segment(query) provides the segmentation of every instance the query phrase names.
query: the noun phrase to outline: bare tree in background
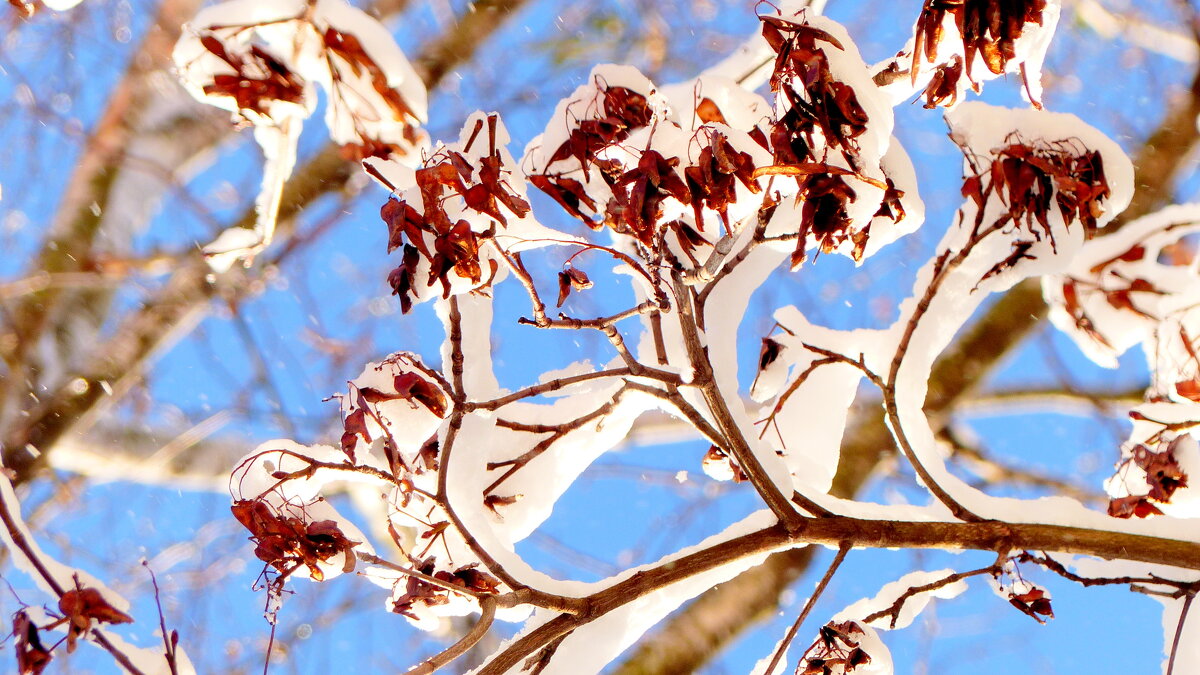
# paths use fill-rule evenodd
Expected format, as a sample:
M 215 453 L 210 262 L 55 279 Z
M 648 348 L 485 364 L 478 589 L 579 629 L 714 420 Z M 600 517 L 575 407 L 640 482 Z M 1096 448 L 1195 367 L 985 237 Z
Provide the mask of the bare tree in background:
M 401 2 L 379 2 L 364 15 L 335 2 L 283 4 L 243 18 L 238 9 L 169 1 L 155 7 L 13 4 L 4 59 L 11 138 L 30 138 L 27 166 L 2 174 L 7 261 L 0 289 L 0 438 L 9 479 L 2 509 L 11 556 L 53 599 L 19 597 L 12 640 L 23 673 L 66 661 L 77 639 L 96 641 L 128 672 L 182 672 L 204 650 L 168 625 L 188 616 L 165 592 L 160 645 L 134 647 L 97 624 L 148 623 L 84 568 L 91 554 L 117 564 L 105 577 L 145 596 L 149 575 L 129 587 L 137 554 L 72 541 L 61 566 L 36 543 L 56 530 L 41 519 L 75 501 L 88 481 L 119 480 L 234 491 L 234 514 L 256 542 L 272 624 L 285 597 L 287 614 L 323 589 L 290 581 L 359 570 L 386 590 L 349 596 L 331 616 L 388 609 L 427 629 L 446 626 L 445 616 L 482 614 L 451 647 L 418 667 L 432 671 L 485 639 L 493 620 L 538 608 L 522 637 L 479 662 L 483 672 L 596 671 L 662 619 L 618 667 L 621 672 L 692 672 L 771 610 L 823 544 L 839 551 L 786 639 L 759 664 L 760 672 L 871 672 L 890 661 L 875 631 L 907 625 L 932 594 L 948 598 L 977 577 L 1038 622 L 1053 616 L 1047 589 L 1025 579 L 1036 568 L 1078 583 L 1124 585 L 1164 597 L 1179 631 L 1166 635 L 1168 671 L 1188 672 L 1187 619 L 1199 554 L 1186 529 L 1198 363 L 1189 319 L 1194 209 L 1161 210 L 1186 172 L 1200 108 L 1193 82 L 1148 85 L 1160 123 L 1129 156 L 1079 120 L 965 104 L 969 90 L 1003 72 L 1040 109 L 1040 60 L 1061 8 L 1053 2 L 915 7 L 912 40 L 896 57 L 867 68 L 854 47 L 870 27 L 844 28 L 794 4 L 759 7 L 762 35 L 705 72 L 686 60 L 685 26 L 704 27 L 703 6 L 564 12 L 560 26 L 629 38 L 629 51 L 595 58 L 637 60 L 647 75 L 685 82 L 661 88 L 633 69 L 602 67 L 547 96 L 568 95 L 522 158 L 496 114 L 444 113 L 437 87 L 490 45 L 539 16 L 518 1 L 421 8 L 429 29 L 408 62 L 373 19 L 416 14 Z M 766 509 L 696 548 L 670 547 L 638 569 L 587 585 L 550 583 L 511 552 L 593 460 L 621 444 L 662 438 L 703 442 L 695 461 L 716 479 L 745 482 Z M 736 326 L 766 271 L 788 261 L 793 281 L 764 288 L 771 308 L 839 253 L 870 267 L 920 225 L 931 193 L 919 190 L 890 109 L 917 96 L 929 108 L 944 107 L 964 164 L 963 207 L 945 223 L 926 222 L 909 251 L 931 259 L 912 285 L 913 299 L 869 332 L 823 329 L 819 305 L 775 313 L 763 328 L 757 373 L 748 373 Z M 1135 408 L 1133 432 L 1108 438 L 1117 472 L 1107 489 L 994 455 L 963 429 L 974 408 L 1011 403 L 1086 406 L 1104 417 Z M 1059 324 L 1101 365 L 1138 343 L 1150 354 L 1151 381 L 1117 391 L 1079 391 L 1064 372 L 1017 390 L 984 391 L 987 373 L 1047 316 L 1046 297 Z M 378 252 L 350 248 L 339 300 L 386 278 L 405 313 L 436 303 L 446 334 L 441 354 L 389 353 L 419 341 L 369 329 L 385 300 L 327 310 L 310 268 L 323 245 L 342 239 L 346 211 L 380 233 Z M 974 548 L 995 554 L 984 567 L 915 574 L 838 616 L 809 612 L 854 547 Z M 492 378 L 492 294 L 497 321 L 572 337 L 603 367 L 575 364 L 530 384 Z M 1078 22 L 1059 41 L 1099 32 L 1130 57 L 1196 62 L 1196 41 L 1153 15 L 1119 17 L 1095 1 L 1061 7 Z M 172 391 L 170 404 L 155 401 L 181 361 L 158 358 L 175 346 L 201 354 L 227 393 L 209 408 Z M 521 120 L 527 95 L 489 68 L 458 81 L 459 95 Z M 265 160 L 220 163 L 222 183 L 202 167 L 238 136 L 227 115 L 195 104 L 174 82 L 179 72 L 195 95 L 227 109 L 253 131 Z M 889 465 L 897 482 L 919 481 L 932 502 L 901 517 L 858 494 Z M 297 393 L 289 369 L 340 382 L 373 361 L 337 398 L 341 416 L 310 411 L 333 383 Z M 538 80 L 589 44 L 576 36 L 551 38 L 525 77 Z M 1096 54 L 1077 46 L 1048 69 L 1048 106 Z M 1011 486 L 1101 503 L 1101 511 L 998 497 Z M 238 460 L 254 444 L 213 433 L 238 416 L 248 435 L 288 435 Z M 330 145 L 303 143 L 320 88 Z M 267 300 L 282 291 L 312 322 L 280 317 Z M 1131 560 L 1143 566 L 1107 567 L 1058 556 L 1065 553 Z M 79 70 L 120 58 L 129 64 L 102 80 Z M 356 506 L 361 531 L 330 505 L 346 493 Z M 194 575 L 202 587 L 233 571 L 201 563 Z M 394 669 L 420 660 L 402 652 L 363 667 Z M 385 248 L 398 258 L 391 273 L 369 269 Z M 373 177 L 393 198 L 358 195 Z M 500 304 L 503 277 L 525 304 Z M 51 164 L 61 188 L 38 191 Z M 990 292 L 1000 295 L 954 336 Z M 230 657 L 253 665 L 264 645 Z M 203 535 L 183 555 L 203 560 Z

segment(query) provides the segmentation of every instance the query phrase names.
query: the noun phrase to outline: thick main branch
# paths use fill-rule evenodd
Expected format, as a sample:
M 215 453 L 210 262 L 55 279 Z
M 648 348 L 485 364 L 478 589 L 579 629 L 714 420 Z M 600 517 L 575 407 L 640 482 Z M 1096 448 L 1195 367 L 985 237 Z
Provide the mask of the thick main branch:
M 883 548 L 922 548 L 952 550 L 978 550 L 1005 553 L 1011 550 L 1032 550 L 1094 556 L 1109 559 L 1121 559 L 1200 570 L 1200 543 L 1082 528 L 1039 524 L 1015 524 L 995 522 L 909 522 L 885 520 L 867 520 L 836 516 L 808 519 L 796 534 L 790 535 L 778 524 L 644 571 L 587 598 L 587 611 L 579 614 L 563 614 L 537 628 L 511 644 L 480 671 L 481 675 L 501 675 L 548 644 L 614 610 L 671 584 L 749 556 L 805 543 L 840 547 L 844 542 L 856 547 Z

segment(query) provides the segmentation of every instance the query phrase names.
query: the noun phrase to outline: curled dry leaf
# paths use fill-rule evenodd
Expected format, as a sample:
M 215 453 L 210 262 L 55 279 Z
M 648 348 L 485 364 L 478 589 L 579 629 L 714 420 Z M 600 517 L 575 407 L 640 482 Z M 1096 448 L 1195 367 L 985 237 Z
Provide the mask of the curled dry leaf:
M 932 109 L 940 106 L 951 107 L 957 103 L 960 89 L 960 81 L 964 74 L 962 58 L 955 53 L 948 63 L 938 65 L 923 93 L 926 102 L 923 106 L 927 109 Z
M 718 105 L 711 99 L 707 97 L 702 97 L 698 102 L 695 109 L 697 115 L 701 122 L 726 124 L 728 123 Z
M 723 481 L 730 480 L 736 483 L 744 482 L 749 479 L 739 465 L 723 450 L 716 445 L 712 445 L 705 455 L 702 461 L 702 468 L 705 473 L 715 480 Z
M 519 494 L 507 496 L 501 496 L 493 494 L 485 495 L 483 502 L 485 507 L 499 518 L 503 518 L 497 507 L 501 507 L 511 505 L 517 503 L 523 496 Z
M 1108 510 L 1110 516 L 1121 518 L 1143 518 L 1164 513 L 1155 504 L 1170 504 L 1177 491 L 1188 487 L 1188 477 L 1179 460 L 1180 454 L 1186 452 L 1185 444 L 1195 443 L 1193 439 L 1185 434 L 1174 436 L 1169 442 L 1164 440 L 1161 432 L 1154 435 L 1144 443 L 1135 444 L 1125 458 L 1117 467 L 1114 479 L 1116 485 L 1115 489 L 1128 494 L 1110 499 Z M 1145 418 L 1139 414 L 1130 414 L 1136 420 Z M 1137 476 L 1141 476 L 1144 481 L 1138 481 Z
M 1044 624 L 1046 620 L 1041 617 L 1054 618 L 1051 602 L 1043 590 L 1035 587 L 1028 591 L 1020 594 L 1013 592 L 1009 592 L 1009 601 L 1013 606 L 1039 623 Z
M 77 587 L 62 594 L 58 604 L 60 612 L 64 615 L 68 625 L 67 648 L 68 652 L 74 651 L 78 638 L 85 635 L 95 621 L 112 624 L 133 623 L 133 618 L 112 606 L 97 589 L 88 587 L 79 587 L 76 580 Z
M 855 239 L 856 232 L 851 230 L 851 221 L 848 211 L 849 205 L 857 199 L 857 194 L 840 175 L 825 173 L 806 177 L 800 181 L 800 197 L 803 201 L 801 209 L 801 223 L 797 247 L 791 258 L 791 269 L 797 269 L 806 259 L 805 244 L 810 233 L 816 242 L 821 252 L 830 253 L 847 241 L 853 241 L 856 252 L 865 249 L 865 240 L 860 242 Z
M 1141 444 L 1134 449 L 1132 459 L 1136 466 L 1146 473 L 1146 481 L 1150 488 L 1148 497 L 1161 503 L 1168 503 L 1177 489 L 1187 487 L 1187 476 L 1183 471 L 1174 452 L 1182 437 L 1174 439 L 1162 452 L 1155 452 Z
M 619 86 L 604 87 L 602 93 L 602 115 L 594 119 L 583 119 L 571 132 L 567 141 L 558 147 L 550 157 L 549 165 L 572 157 L 585 167 L 593 163 L 596 155 L 603 148 L 626 139 L 631 132 L 646 127 L 650 122 L 653 113 L 645 96 L 628 88 Z
M 1127 496 L 1123 497 L 1110 499 L 1107 511 L 1109 516 L 1120 518 L 1146 518 L 1152 515 L 1162 515 L 1162 511 L 1159 509 L 1144 496 Z
M 778 341 L 770 337 L 763 337 L 761 342 L 758 367 L 760 371 L 766 368 L 775 362 L 783 351 L 783 345 Z
M 561 307 L 569 295 L 572 290 L 581 291 L 591 288 L 593 284 L 589 277 L 581 270 L 572 266 L 568 266 L 558 274 L 559 286 L 559 294 L 556 307 Z
M 13 624 L 12 633 L 16 655 L 18 671 L 20 675 L 40 675 L 45 669 L 53 658 L 53 654 L 42 645 L 38 629 L 30 619 L 24 610 L 20 610 L 13 615 Z

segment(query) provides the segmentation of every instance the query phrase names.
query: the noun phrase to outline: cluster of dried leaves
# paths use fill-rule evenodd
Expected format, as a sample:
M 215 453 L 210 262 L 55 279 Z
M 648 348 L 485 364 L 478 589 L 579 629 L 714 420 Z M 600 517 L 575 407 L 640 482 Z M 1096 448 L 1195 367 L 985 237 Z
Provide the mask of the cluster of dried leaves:
M 1145 481 L 1149 491 L 1144 494 L 1127 496 L 1111 499 L 1108 508 L 1109 515 L 1120 518 L 1138 517 L 1143 518 L 1153 515 L 1161 515 L 1162 511 L 1154 503 L 1169 504 L 1173 495 L 1179 488 L 1187 487 L 1187 474 L 1182 470 L 1176 454 L 1177 449 L 1184 440 L 1184 436 L 1178 436 L 1170 441 L 1159 444 L 1160 450 L 1156 451 L 1143 444 L 1136 445 L 1128 458 L 1118 466 L 1117 473 L 1129 470 L 1129 466 L 1135 466 L 1145 472 Z
M 980 58 L 992 74 L 1000 75 L 1006 71 L 1010 62 L 1017 58 L 1015 44 L 1021 37 L 1029 24 L 1042 25 L 1047 0 L 957 0 L 949 3 L 944 0 L 926 0 L 917 22 L 910 74 L 915 84 L 922 63 L 937 63 L 935 74 L 924 92 L 927 109 L 956 101 L 959 78 L 965 76 L 969 79 L 976 58 Z M 961 40 L 961 51 L 958 45 L 953 46 L 955 54 L 939 63 L 939 50 L 946 38 L 945 21 L 948 16 L 952 18 Z M 1020 72 L 1028 90 L 1028 81 L 1023 62 Z M 970 87 L 978 93 L 979 85 L 972 80 Z M 1034 106 L 1041 108 L 1040 103 L 1033 101 Z
M 346 158 L 408 156 L 418 141 L 415 125 L 425 114 L 394 87 L 380 62 L 386 55 L 372 54 L 360 36 L 334 23 L 353 19 L 347 15 L 353 10 L 327 6 L 315 11 L 312 5 L 294 17 L 233 25 L 203 25 L 194 27 L 204 53 L 226 65 L 233 72 L 211 72 L 191 67 L 197 63 L 183 64 L 184 79 L 193 79 L 206 96 L 233 99 L 236 112 L 246 121 L 256 125 L 265 119 L 279 125 L 283 120 L 275 104 L 281 102 L 295 106 L 294 110 L 313 110 L 314 81 L 327 89 L 330 120 L 349 120 L 353 133 L 330 128 Z M 260 39 L 258 32 L 267 29 L 279 32 L 285 25 L 295 36 L 285 43 Z
M 498 270 L 497 260 L 489 259 L 486 280 L 480 255 L 482 244 L 492 239 L 498 228 L 506 228 L 508 221 L 500 206 L 519 218 L 523 218 L 531 211 L 528 202 L 513 191 L 509 184 L 510 171 L 504 167 L 496 139 L 497 115 L 489 115 L 487 119 L 489 151 L 475 166 L 464 153 L 469 152 L 483 127 L 481 119 L 462 152 L 442 148 L 415 172 L 421 198 L 421 209 L 406 199 L 391 198 L 381 209 L 381 217 L 388 227 L 389 236 L 388 253 L 403 246 L 402 263 L 389 274 L 389 283 L 401 302 L 402 312 L 408 313 L 423 288 L 441 282 L 443 297 L 449 297 L 452 283 L 451 275 L 469 281 L 476 288 L 487 289 Z M 491 228 L 478 233 L 467 219 L 452 217 L 447 211 L 449 199 L 458 198 L 468 211 L 491 219 Z M 424 280 L 417 273 L 423 259 L 429 267 Z
M 622 172 L 619 163 L 612 160 L 601 160 L 597 156 L 603 149 L 627 139 L 632 132 L 644 128 L 651 122 L 653 112 L 645 96 L 626 87 L 599 85 L 603 88 L 599 111 L 589 111 L 571 128 L 567 139 L 551 155 L 544 173 L 533 172 L 527 176 L 532 184 L 550 196 L 569 213 L 593 228 L 601 227 L 592 214 L 598 214 L 597 202 L 588 193 L 583 183 L 560 172 L 549 170 L 553 165 L 564 160 L 573 159 L 586 175 L 594 165 L 603 180 L 611 186 L 619 179 Z
M 436 585 L 416 576 L 408 576 L 404 582 L 406 591 L 394 599 L 391 608 L 393 612 L 415 619 L 421 619 L 414 611 L 416 604 L 430 607 L 449 603 L 452 591 L 445 587 Z M 465 565 L 452 572 L 436 569 L 434 561 L 430 560 L 413 566 L 415 570 L 423 574 L 462 588 L 475 594 L 495 594 L 499 592 L 499 582 L 488 574 L 479 570 L 476 564 Z
M 1096 230 L 1097 219 L 1103 212 L 1102 202 L 1110 193 L 1099 151 L 1078 150 L 1069 140 L 1050 144 L 1029 144 L 1016 137 L 1010 137 L 1007 144 L 994 150 L 991 160 L 981 166 L 975 157 L 967 157 L 974 173 L 964 179 L 962 194 L 973 201 L 976 209 L 972 232 L 981 233 L 989 211 L 986 204 L 995 196 L 1003 207 L 997 218 L 988 224 L 988 229 L 1014 228 L 1022 231 L 1033 239 L 1014 238 L 1011 254 L 991 268 L 982 278 L 987 279 L 1015 266 L 1021 259 L 1033 257 L 1027 252 L 1044 237 L 1056 248 L 1056 240 L 1050 220 L 1051 207 L 1056 206 L 1064 223 L 1068 225 L 1077 220 L 1083 224 L 1085 238 L 1090 239 Z M 960 212 L 960 220 L 966 217 Z
M 862 176 L 863 164 L 857 139 L 865 133 L 869 119 L 853 87 L 833 74 L 826 49 L 845 50 L 837 38 L 803 21 L 761 15 L 763 34 L 776 55 L 770 87 L 783 102 L 783 114 L 745 130 L 751 140 L 773 156 L 770 165 L 757 165 L 751 153 L 737 147 L 723 129 L 727 119 L 713 99 L 698 97 L 694 113 L 703 124 L 694 136 L 689 157 L 667 156 L 654 147 L 653 129 L 646 147 L 628 149 L 638 160 L 631 165 L 621 164 L 608 149 L 627 140 L 634 131 L 662 123 L 644 95 L 624 87 L 598 84 L 597 110 L 586 110 L 571 125 L 567 139 L 551 151 L 545 167 L 528 175 L 528 180 L 593 229 L 606 226 L 639 242 L 654 262 L 664 258 L 666 234 L 673 234 L 681 252 L 696 265 L 695 249 L 711 244 L 704 234 L 707 211 L 716 214 L 727 233 L 737 228 L 729 219 L 729 206 L 737 202 L 738 184 L 754 195 L 762 191 L 757 179 L 768 174 L 796 179 L 801 212 L 793 267 L 803 262 L 810 235 L 826 253 L 851 240 L 856 259 L 862 259 L 869 233 L 869 224 L 854 231 L 846 208 L 860 196 L 847 180 L 848 176 L 886 191 L 877 214 L 898 222 L 906 216 L 899 200 L 904 194 L 891 183 Z M 675 219 L 662 223 L 663 203 L 670 198 L 693 209 L 691 222 Z M 838 151 L 850 169 L 828 163 L 830 151 Z M 611 197 L 598 197 L 592 180 L 604 185 Z
M 871 663 L 871 656 L 860 647 L 861 638 L 854 637 L 865 632 L 855 621 L 829 622 L 820 628 L 816 640 L 801 657 L 797 669 L 798 675 L 844 675 L 856 671 L 858 667 Z
M 899 200 L 903 195 L 890 180 L 880 183 L 852 171 L 827 164 L 829 150 L 838 149 L 850 167 L 860 171 L 864 165 L 856 139 L 866 132 L 869 118 L 852 86 L 834 77 L 826 49 L 845 50 L 834 36 L 813 26 L 768 16 L 761 16 L 763 35 L 776 56 L 771 82 L 771 89 L 786 102 L 786 112 L 769 125 L 770 148 L 776 166 L 762 169 L 758 173 L 795 176 L 799 189 L 798 198 L 803 200 L 800 234 L 791 262 L 794 269 L 803 263 L 810 233 L 822 252 L 831 252 L 848 240 L 852 242 L 854 260 L 862 260 L 869 234 L 870 224 L 858 230 L 852 230 L 848 207 L 858 196 L 845 177 L 852 176 L 885 189 L 885 197 L 877 214 L 898 222 L 905 216 Z
M 296 73 L 287 67 L 282 60 L 273 55 L 263 45 L 249 44 L 245 50 L 236 50 L 210 32 L 201 36 L 200 41 L 207 50 L 233 69 L 233 73 L 219 73 L 214 75 L 211 83 L 203 86 L 204 93 L 213 96 L 224 96 L 233 98 L 239 111 L 251 112 L 264 117 L 270 117 L 272 101 L 280 101 L 302 106 L 306 95 L 306 82 Z
M 844 51 L 842 44 L 830 34 L 813 26 L 769 16 L 761 16 L 763 35 L 776 57 L 770 83 L 772 92 L 783 95 L 788 107 L 787 112 L 771 124 L 769 137 L 777 164 L 796 165 L 804 162 L 825 160 L 812 154 L 812 148 L 819 145 L 813 134 L 819 129 L 823 145 L 842 150 L 847 160 L 853 162 L 857 147 L 855 140 L 865 132 L 869 119 L 852 87 L 834 78 L 825 49 L 831 47 Z
M 436 470 L 436 439 L 431 440 L 433 448 L 430 454 L 421 452 L 422 466 L 412 465 L 398 452 L 396 439 L 391 432 L 393 423 L 378 404 L 405 401 L 413 410 L 422 408 L 439 418 L 445 417 L 449 408 L 446 394 L 439 385 L 420 371 L 420 362 L 412 354 L 395 354 L 379 365 L 378 369 L 389 369 L 392 373 L 390 391 L 375 387 L 350 386 L 348 411 L 343 420 L 343 432 L 339 445 L 351 463 L 356 462 L 356 448 L 360 439 L 367 448 L 375 441 L 368 424 L 368 419 L 385 431 L 380 439 L 385 457 L 397 478 L 427 470 Z
M 667 157 L 651 146 L 636 150 L 637 162 L 629 166 L 604 154 L 607 149 L 626 140 L 634 132 L 659 122 L 645 95 L 621 86 L 600 85 L 599 108 L 573 124 L 567 139 L 552 151 L 544 171 L 529 174 L 530 183 L 553 198 L 560 206 L 593 229 L 607 227 L 640 243 L 658 260 L 664 253 L 663 234 L 673 231 L 683 253 L 696 265 L 692 251 L 709 243 L 700 233 L 704 230 L 703 207 L 718 213 L 728 230 L 728 205 L 736 200 L 735 181 L 739 181 L 754 193 L 760 191 L 753 179 L 754 162 L 750 155 L 733 147 L 723 133 L 709 126 L 698 132 L 699 158 L 694 165 L 677 156 Z M 669 198 L 693 207 L 696 215 L 695 224 L 676 219 L 663 224 L 663 202 Z M 708 98 L 696 107 L 701 120 L 707 123 L 725 120 L 718 106 Z M 590 181 L 597 178 L 605 188 L 607 199 L 591 194 L 584 182 L 570 175 L 579 171 Z M 567 171 L 554 165 L 569 159 Z
M 275 569 L 285 578 L 301 566 L 305 566 L 313 580 L 322 581 L 325 576 L 319 564 L 329 562 L 336 556 L 343 556 L 342 570 L 346 572 L 352 571 L 357 561 L 352 548 L 361 542 L 348 540 L 334 520 L 308 521 L 304 518 L 283 513 L 262 499 L 235 501 L 231 508 L 233 515 L 251 534 L 251 540 L 256 544 L 255 556 Z M 296 509 L 302 516 L 304 510 Z
M 322 35 L 334 88 L 343 100 L 340 105 L 350 105 L 349 101 L 356 101 L 355 105 L 364 105 L 363 100 L 350 92 L 341 94 L 340 90 L 344 87 L 342 71 L 347 69 L 355 79 L 366 77 L 388 114 L 382 117 L 398 120 L 417 120 L 421 117 L 395 88 L 389 85 L 388 78 L 374 58 L 364 48 L 357 36 L 327 25 Z M 403 155 L 418 142 L 415 126 L 405 125 L 403 129 L 404 145 L 386 141 L 361 124 L 355 124 L 359 139 L 359 143 L 348 143 L 342 146 L 343 156 L 354 161 L 370 157 L 386 158 L 396 155 Z M 362 113 L 350 116 L 357 122 L 360 118 L 374 119 Z M 384 111 L 375 110 L 376 115 Z

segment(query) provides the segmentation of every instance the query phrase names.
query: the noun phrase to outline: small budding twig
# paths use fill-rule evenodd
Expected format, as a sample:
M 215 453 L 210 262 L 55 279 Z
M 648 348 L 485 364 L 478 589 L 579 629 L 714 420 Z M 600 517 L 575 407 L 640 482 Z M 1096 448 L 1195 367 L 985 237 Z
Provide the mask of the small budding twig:
M 864 624 L 869 624 L 883 617 L 890 616 L 890 628 L 894 629 L 899 619 L 899 615 L 908 600 L 918 594 L 933 591 L 967 578 L 984 574 L 998 574 L 1002 568 L 1004 561 L 1003 556 L 990 566 L 962 572 L 952 573 L 932 582 L 907 589 L 888 607 L 877 611 L 861 619 Z
M 1087 587 L 1103 585 L 1129 585 L 1132 591 L 1156 595 L 1164 595 L 1168 597 L 1180 597 L 1186 594 L 1200 591 L 1200 581 L 1184 582 L 1151 575 L 1144 577 L 1123 576 L 1117 577 L 1085 577 L 1072 572 L 1061 563 L 1044 553 L 1040 557 L 1028 551 L 1024 551 L 1015 558 L 1016 562 L 1036 564 L 1066 579 Z M 1177 589 L 1172 592 L 1153 591 L 1145 587 L 1153 585 L 1166 586 Z
M 178 675 L 176 652 L 179 639 L 178 631 L 174 630 L 168 632 L 160 598 L 160 590 L 154 573 L 147 560 L 143 560 L 142 564 L 150 575 L 154 592 L 154 596 L 160 624 L 160 629 L 164 646 L 164 657 L 167 663 L 171 675 Z
M 538 425 L 517 430 L 535 433 L 552 433 L 549 437 L 539 442 L 532 448 L 516 458 L 499 462 L 490 462 L 485 466 L 489 471 L 507 467 L 506 471 L 482 491 L 485 496 L 490 494 L 506 480 L 571 432 L 579 429 L 589 422 L 608 416 L 618 404 L 625 393 L 630 390 L 626 382 L 611 398 L 607 403 L 584 415 L 558 425 Z

